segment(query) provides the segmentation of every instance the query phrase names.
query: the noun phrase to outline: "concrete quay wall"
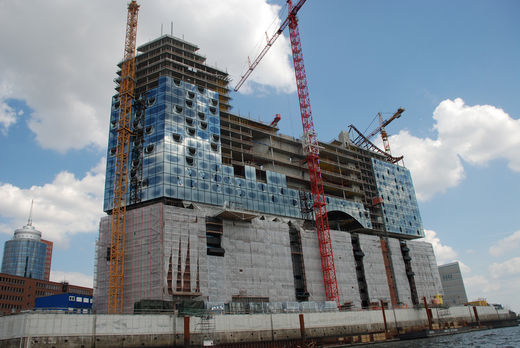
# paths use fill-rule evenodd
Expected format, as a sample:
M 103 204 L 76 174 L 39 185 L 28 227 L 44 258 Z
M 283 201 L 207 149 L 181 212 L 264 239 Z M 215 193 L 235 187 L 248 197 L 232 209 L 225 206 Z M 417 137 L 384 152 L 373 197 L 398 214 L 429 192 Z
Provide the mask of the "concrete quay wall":
M 199 317 L 190 317 L 189 321 L 184 318 L 171 315 L 111 315 L 101 314 L 95 315 L 46 313 L 36 312 L 0 317 L 0 347 L 115 347 L 180 347 L 185 346 L 185 323 L 189 323 L 189 345 L 200 346 L 204 337 L 213 340 L 217 344 L 227 344 L 249 342 L 267 342 L 302 339 L 302 333 L 306 339 L 330 337 L 343 337 L 385 332 L 382 310 L 370 311 L 360 311 L 301 313 L 304 320 L 300 321 L 300 313 L 292 313 L 233 315 L 217 315 L 205 320 Z M 397 309 L 385 311 L 388 331 L 399 329 L 400 331 L 423 328 L 429 325 L 425 309 Z M 458 324 L 478 325 L 472 307 L 452 307 L 448 309 L 432 309 L 433 323 L 438 326 Z M 508 311 L 496 309 L 492 307 L 476 307 L 479 319 L 481 323 L 503 320 L 509 317 Z

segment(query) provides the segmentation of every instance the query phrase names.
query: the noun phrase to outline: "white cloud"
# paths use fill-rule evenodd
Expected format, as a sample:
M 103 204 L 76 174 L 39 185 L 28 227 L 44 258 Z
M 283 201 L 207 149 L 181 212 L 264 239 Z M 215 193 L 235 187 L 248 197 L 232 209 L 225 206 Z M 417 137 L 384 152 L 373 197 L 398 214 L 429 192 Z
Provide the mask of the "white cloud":
M 252 61 L 266 43 L 265 34 L 267 29 L 269 35 L 282 24 L 278 14 L 280 7 L 263 0 L 231 0 L 219 1 L 218 5 L 204 0 L 182 0 L 178 1 L 160 0 L 152 4 L 146 3 L 141 6 L 141 11 L 139 15 L 140 25 L 138 36 L 142 42 L 155 38 L 160 34 L 160 23 L 164 23 L 165 32 L 170 33 L 170 21 L 174 21 L 174 34 L 179 35 L 185 34 L 185 39 L 201 47 L 201 53 L 207 53 L 208 63 L 227 70 L 232 76 L 233 80 L 232 87 L 239 81 L 241 75 L 247 68 L 248 55 Z M 281 92 L 292 92 L 296 90 L 293 71 L 291 65 L 291 53 L 289 40 L 281 35 L 249 79 L 261 85 L 267 85 Z M 243 92 L 250 92 L 252 87 L 246 83 L 243 88 Z
M 445 192 L 449 188 L 458 185 L 465 176 L 463 167 L 459 158 L 456 153 L 452 152 L 450 148 L 438 140 L 433 140 L 429 138 L 424 139 L 413 136 L 405 130 L 391 137 L 392 148 L 394 153 L 405 154 L 404 160 L 407 167 L 411 172 L 413 179 L 416 193 L 418 200 L 423 201 L 428 199 L 437 193 Z
M 424 201 L 457 185 L 464 179 L 464 170 L 461 159 L 475 165 L 486 165 L 489 161 L 500 158 L 507 160 L 509 166 L 512 170 L 520 172 L 520 120 L 515 120 L 501 109 L 490 105 L 467 106 L 461 98 L 453 100 L 448 99 L 441 102 L 434 111 L 433 116 L 435 122 L 434 129 L 437 133 L 437 138 L 418 138 L 405 131 L 391 137 L 392 148 L 396 154 L 401 153 L 405 154 L 405 162 L 412 174 L 418 199 Z
M 492 277 L 496 279 L 501 277 L 511 275 L 520 274 L 520 257 L 514 257 L 501 263 L 492 263 L 489 267 L 489 271 Z
M 81 179 L 66 171 L 58 173 L 53 182 L 40 186 L 33 186 L 28 189 L 23 189 L 7 183 L 0 183 L 0 216 L 11 220 L 10 225 L 4 224 L 0 225 L 0 232 L 12 235 L 15 229 L 26 225 L 31 201 L 34 200 L 33 219 L 33 226 L 42 232 L 42 237 L 52 241 L 59 245 L 67 245 L 70 236 L 79 233 L 96 233 L 98 229 L 99 218 L 103 215 L 102 210 L 102 204 L 104 181 L 105 159 L 102 159 L 95 168 L 90 171 Z
M 457 253 L 451 246 L 443 245 L 440 239 L 435 231 L 431 230 L 425 230 L 425 235 L 424 240 L 429 243 L 431 243 L 436 257 L 437 263 L 439 265 L 445 264 L 453 261 L 457 257 Z
M 500 240 L 489 248 L 489 252 L 491 255 L 496 257 L 501 256 L 510 251 L 518 251 L 520 248 L 520 231 L 517 231 L 512 234 L 501 240 Z
M 481 298 L 501 289 L 500 283 L 495 281 L 491 281 L 489 277 L 485 277 L 481 275 L 477 275 L 473 276 L 464 278 L 464 281 L 467 292 L 468 298 L 469 301 L 479 298 Z
M 6 135 L 9 127 L 17 122 L 17 117 L 22 115 L 24 113 L 21 111 L 17 111 L 7 103 L 7 99 L 9 98 L 11 93 L 10 89 L 5 82 L 0 85 L 0 132 L 4 135 Z
M 126 1 L 63 1 L 55 0 L 31 2 L 12 0 L 4 0 L 1 5 L 0 20 L 3 29 L 0 33 L 2 48 L 0 52 L 0 84 L 12 85 L 12 98 L 25 100 L 33 110 L 29 124 L 41 146 L 63 152 L 88 146 L 105 147 L 111 95 L 115 93 L 113 79 L 116 75 L 116 64 L 122 59 L 126 20 Z M 265 31 L 276 17 L 279 7 L 264 0 L 222 0 L 217 3 L 203 0 L 159 0 L 141 3 L 137 38 L 139 45 L 160 35 L 160 23 L 165 23 L 166 32 L 170 33 L 169 22 L 174 21 L 174 35 L 182 37 L 200 46 L 202 54 L 206 54 L 210 63 L 228 71 L 236 82 L 253 47 L 264 35 Z M 273 87 L 276 91 L 295 91 L 294 77 L 290 63 L 290 48 L 287 38 L 280 37 L 262 63 L 251 77 L 251 81 Z M 0 121 L 4 128 L 14 122 L 12 113 L 7 112 Z
M 91 288 L 93 287 L 93 276 L 77 272 L 67 272 L 56 270 L 51 270 L 50 276 L 50 280 L 56 282 L 67 282 L 71 285 L 75 285 L 80 286 Z

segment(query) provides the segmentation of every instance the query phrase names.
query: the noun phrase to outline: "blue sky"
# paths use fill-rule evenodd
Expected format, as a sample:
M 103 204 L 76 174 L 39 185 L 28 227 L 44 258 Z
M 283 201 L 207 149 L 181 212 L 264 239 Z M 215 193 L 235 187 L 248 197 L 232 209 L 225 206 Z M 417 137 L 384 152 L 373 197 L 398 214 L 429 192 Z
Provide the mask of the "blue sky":
M 520 312 L 520 223 L 517 199 L 520 195 L 520 107 L 518 82 L 520 78 L 520 50 L 517 38 L 520 26 L 514 16 L 520 9 L 517 1 L 382 1 L 308 0 L 300 12 L 300 29 L 315 124 L 319 139 L 329 142 L 351 123 L 365 131 L 379 111 L 387 118 L 401 106 L 407 111 L 387 128 L 393 154 L 403 154 L 414 179 L 427 239 L 433 243 L 439 263 L 462 261 L 467 293 L 472 300 L 481 296 Z M 122 58 L 127 1 L 62 2 L 55 0 L 39 4 L 6 0 L 0 14 L 2 50 L 0 54 L 0 147 L 4 149 L 0 166 L 0 244 L 11 238 L 14 229 L 26 223 L 31 198 L 35 200 L 33 222 L 46 238 L 54 241 L 53 279 L 92 284 L 94 250 L 98 222 L 101 217 L 108 116 L 117 62 Z M 274 30 L 281 1 L 247 0 L 222 0 L 217 3 L 201 0 L 141 2 L 138 44 L 159 36 L 161 22 L 168 33 L 173 20 L 174 34 L 200 46 L 209 63 L 227 70 L 237 81 L 248 59 L 262 46 L 266 29 Z M 299 138 L 301 127 L 287 32 L 270 51 L 239 93 L 232 93 L 234 111 L 266 122 L 281 113 L 280 131 Z

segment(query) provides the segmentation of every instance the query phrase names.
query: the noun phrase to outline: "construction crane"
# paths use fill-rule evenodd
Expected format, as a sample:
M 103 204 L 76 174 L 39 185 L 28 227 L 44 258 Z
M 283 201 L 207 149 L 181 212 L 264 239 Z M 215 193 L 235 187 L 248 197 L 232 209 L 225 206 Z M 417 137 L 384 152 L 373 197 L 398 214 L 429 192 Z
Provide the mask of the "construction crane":
M 405 110 L 404 108 L 400 108 L 387 120 L 383 120 L 382 114 L 379 111 L 378 115 L 380 123 L 380 126 L 374 130 L 367 136 L 360 136 L 358 133 L 358 137 L 353 140 L 353 143 L 358 146 L 362 146 L 364 144 L 368 141 L 378 133 L 381 132 L 381 135 L 384 147 L 384 151 L 390 155 L 390 148 L 388 140 L 388 135 L 385 129 L 385 127 L 389 124 L 394 120 L 400 117 Z
M 318 240 L 325 288 L 326 300 L 336 302 L 339 307 L 340 303 L 329 225 L 326 207 L 326 203 L 319 160 L 319 146 L 317 136 L 314 127 L 309 94 L 297 17 L 295 16 L 307 0 L 300 0 L 293 6 L 292 0 L 287 0 L 288 8 L 288 15 L 276 32 L 267 40 L 267 44 L 250 66 L 237 85 L 234 90 L 238 90 L 255 68 L 287 26 L 289 27 L 291 47 L 301 114 L 303 129 L 303 142 L 309 173 Z
M 361 140 L 358 146 L 362 146 L 367 149 L 378 153 L 385 157 L 388 161 L 392 163 L 396 163 L 402 160 L 404 156 L 395 157 L 381 149 L 374 144 L 364 135 L 353 125 L 351 125 L 353 124 L 349 125 L 349 134 L 352 130 L 353 131 L 358 135 L 356 139 L 361 139 Z
M 130 123 L 135 85 L 135 54 L 139 4 L 134 0 L 129 3 L 128 8 L 124 55 L 121 70 L 121 80 L 119 90 L 120 105 L 119 110 L 119 118 L 117 136 L 114 193 L 111 227 L 111 241 L 109 253 L 109 280 L 108 313 L 122 313 L 123 303 L 124 263 L 124 252 L 126 221 L 126 206 L 129 140 L 131 134 Z
M 385 121 L 384 122 L 380 111 L 378 114 L 380 122 L 380 131 L 385 151 L 389 154 L 391 154 L 390 147 L 388 139 L 388 135 L 385 129 L 386 125 L 387 125 L 395 119 L 399 118 L 404 111 L 404 108 L 399 108 L 395 114 L 389 119 Z

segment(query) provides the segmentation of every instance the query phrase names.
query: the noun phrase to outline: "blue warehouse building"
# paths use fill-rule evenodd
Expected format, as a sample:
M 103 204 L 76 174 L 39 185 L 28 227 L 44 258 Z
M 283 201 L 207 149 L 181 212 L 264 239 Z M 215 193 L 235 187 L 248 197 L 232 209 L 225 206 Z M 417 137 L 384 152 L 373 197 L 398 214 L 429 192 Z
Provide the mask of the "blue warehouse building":
M 318 243 L 315 229 L 308 173 L 301 140 L 279 133 L 276 125 L 253 120 L 231 112 L 228 73 L 207 65 L 197 46 L 170 35 L 165 35 L 139 47 L 136 59 L 136 90 L 132 113 L 128 171 L 127 213 L 125 243 L 124 312 L 132 312 L 135 303 L 144 300 L 178 301 L 200 296 L 209 305 L 258 302 L 319 302 L 325 300 Z M 346 307 L 365 308 L 381 298 L 393 307 L 417 305 L 421 297 L 431 298 L 442 291 L 431 244 L 414 240 L 425 236 L 410 172 L 384 155 L 352 144 L 347 132 L 343 131 L 331 142 L 320 142 L 320 161 L 341 301 Z M 119 94 L 112 97 L 105 189 L 104 210 L 108 215 L 101 220 L 96 262 L 95 307 L 98 312 L 106 311 L 108 298 L 108 249 L 110 245 L 110 216 L 114 195 L 114 175 L 119 107 Z
M 54 295 L 39 297 L 35 299 L 35 310 L 54 310 L 70 312 L 77 313 L 90 313 L 91 311 L 93 301 L 91 296 L 75 294 L 76 293 L 63 293 Z

